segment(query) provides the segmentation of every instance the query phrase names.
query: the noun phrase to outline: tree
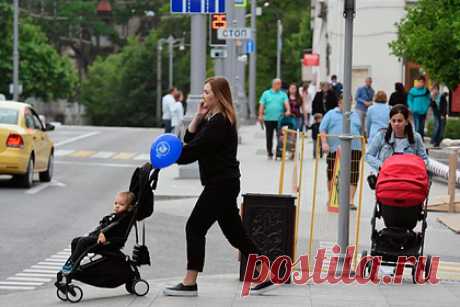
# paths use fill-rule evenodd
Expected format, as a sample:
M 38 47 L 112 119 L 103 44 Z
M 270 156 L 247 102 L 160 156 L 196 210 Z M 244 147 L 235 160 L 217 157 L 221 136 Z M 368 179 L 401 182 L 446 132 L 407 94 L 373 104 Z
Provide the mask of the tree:
M 23 86 L 22 98 L 32 96 L 48 101 L 57 98 L 66 98 L 71 97 L 74 93 L 75 87 L 77 80 L 76 74 L 69 59 L 60 56 L 56 50 L 49 44 L 45 35 L 38 27 L 34 25 L 26 18 L 21 18 L 20 27 L 20 42 L 19 46 L 20 60 L 19 70 L 20 72 L 20 81 Z M 12 79 L 13 66 L 12 61 L 13 39 L 13 12 L 11 1 L 4 0 L 0 0 L 0 35 L 2 39 L 2 44 L 0 44 L 0 80 L 0 92 L 7 93 Z
M 460 71 L 458 68 L 460 65 L 460 0 L 454 0 L 449 1 L 441 0 L 419 0 L 413 7 L 409 9 L 407 15 L 397 26 L 399 32 L 398 39 L 390 43 L 393 54 L 400 57 L 417 63 L 422 66 L 433 80 L 446 84 L 449 88 L 454 89 L 460 82 Z

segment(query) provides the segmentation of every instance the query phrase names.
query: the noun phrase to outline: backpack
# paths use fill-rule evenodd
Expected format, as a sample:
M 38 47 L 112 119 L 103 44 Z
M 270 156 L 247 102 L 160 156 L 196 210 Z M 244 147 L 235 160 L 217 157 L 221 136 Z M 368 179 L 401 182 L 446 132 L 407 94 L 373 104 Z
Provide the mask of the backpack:
M 378 202 L 385 205 L 399 207 L 409 207 L 422 204 L 428 195 L 429 189 L 429 179 L 424 160 L 414 154 L 396 154 L 385 160 L 381 168 L 377 179 L 376 190 L 376 197 Z

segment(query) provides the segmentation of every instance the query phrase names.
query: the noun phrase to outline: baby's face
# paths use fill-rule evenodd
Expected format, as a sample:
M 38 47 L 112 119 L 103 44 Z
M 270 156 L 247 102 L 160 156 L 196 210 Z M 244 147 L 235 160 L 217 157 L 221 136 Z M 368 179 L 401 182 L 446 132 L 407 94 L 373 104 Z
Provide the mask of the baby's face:
M 113 208 L 113 212 L 117 214 L 127 211 L 128 207 L 127 201 L 126 197 L 124 197 L 119 194 L 117 194 L 115 199 Z

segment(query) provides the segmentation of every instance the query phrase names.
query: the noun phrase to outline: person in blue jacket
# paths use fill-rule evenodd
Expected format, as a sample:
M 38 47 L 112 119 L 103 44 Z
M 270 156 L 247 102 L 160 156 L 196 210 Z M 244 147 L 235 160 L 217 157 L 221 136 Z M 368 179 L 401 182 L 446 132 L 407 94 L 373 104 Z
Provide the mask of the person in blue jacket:
M 382 129 L 384 129 L 388 127 L 390 108 L 387 103 L 387 94 L 383 91 L 378 91 L 375 96 L 374 103 L 368 110 L 366 119 L 366 123 L 368 134 L 368 144 L 372 143 L 372 138 Z
M 422 76 L 417 79 L 415 86 L 409 91 L 407 98 L 408 106 L 413 116 L 414 121 L 415 131 L 420 134 L 423 140 L 424 136 L 424 132 L 426 116 L 428 111 L 431 104 L 431 94 L 428 88 L 425 86 L 426 82 L 426 77 Z

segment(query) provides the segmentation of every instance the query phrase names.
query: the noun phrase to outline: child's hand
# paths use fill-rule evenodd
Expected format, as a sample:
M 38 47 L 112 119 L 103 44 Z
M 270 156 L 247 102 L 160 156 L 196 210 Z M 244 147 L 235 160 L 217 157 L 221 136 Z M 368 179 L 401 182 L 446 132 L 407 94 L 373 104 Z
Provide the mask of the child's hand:
M 106 238 L 104 234 L 104 233 L 101 232 L 98 237 L 97 243 L 99 244 L 103 244 L 102 245 L 106 243 Z

